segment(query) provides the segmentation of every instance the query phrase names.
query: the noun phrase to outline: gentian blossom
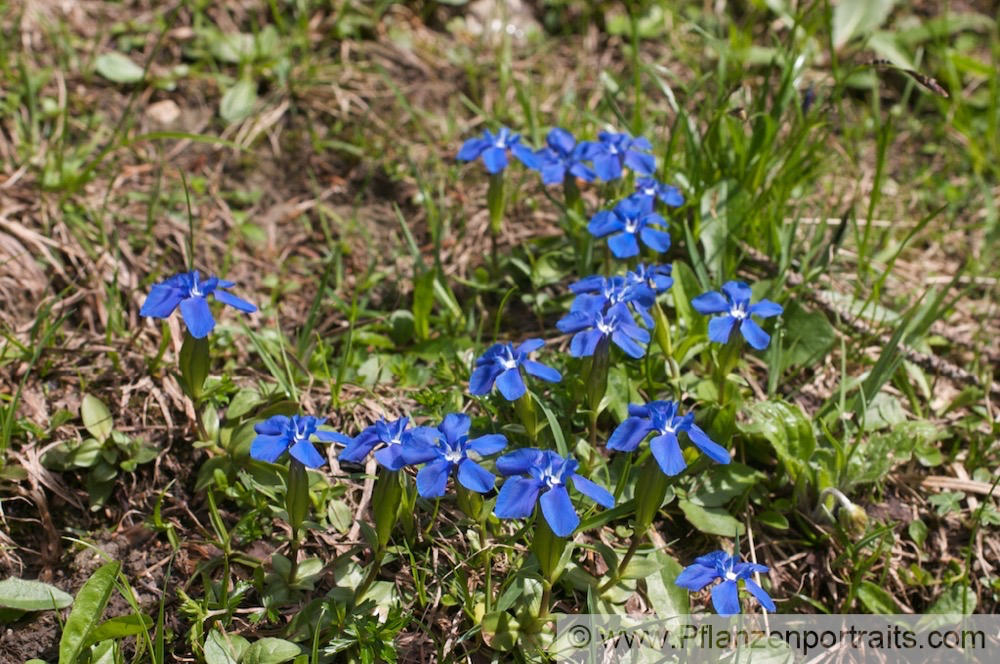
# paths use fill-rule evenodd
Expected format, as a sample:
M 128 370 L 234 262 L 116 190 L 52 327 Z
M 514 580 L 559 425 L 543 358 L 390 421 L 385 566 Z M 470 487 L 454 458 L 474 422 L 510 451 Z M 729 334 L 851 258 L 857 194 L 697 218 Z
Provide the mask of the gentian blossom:
M 545 345 L 542 339 L 528 339 L 515 348 L 512 343 L 498 343 L 488 348 L 484 354 L 476 360 L 476 368 L 470 378 L 470 394 L 477 396 L 488 394 L 495 384 L 505 399 L 515 401 L 524 395 L 527 389 L 522 374 L 522 370 L 535 377 L 550 382 L 558 382 L 562 379 L 560 372 L 536 361 L 528 359 L 528 355 Z
M 324 423 L 325 419 L 306 415 L 287 416 L 283 415 L 275 415 L 255 425 L 254 430 L 258 434 L 251 444 L 250 454 L 252 458 L 274 464 L 280 456 L 287 451 L 292 458 L 311 468 L 316 468 L 324 465 L 325 459 L 316 449 L 311 441 L 312 437 L 323 442 L 339 442 L 340 435 L 326 431 L 319 431 L 318 427 Z
M 594 170 L 581 161 L 584 145 L 583 143 L 578 144 L 572 134 L 564 129 L 554 128 L 548 133 L 546 141 L 547 147 L 537 152 L 536 156 L 543 183 L 547 185 L 564 183 L 567 173 L 588 182 L 593 182 L 597 176 Z
M 720 464 L 728 464 L 731 456 L 726 449 L 710 439 L 706 432 L 694 423 L 694 413 L 679 414 L 679 405 L 673 401 L 652 401 L 645 405 L 630 404 L 628 409 L 629 415 L 613 432 L 607 444 L 608 449 L 631 452 L 651 433 L 655 434 L 649 443 L 650 450 L 665 475 L 674 476 L 684 471 L 686 466 L 677 436 L 684 432 L 693 444 L 706 455 Z
M 670 236 L 667 231 L 654 228 L 654 226 L 666 227 L 667 223 L 659 214 L 652 212 L 648 200 L 640 195 L 632 195 L 622 200 L 611 210 L 603 210 L 594 215 L 589 222 L 588 231 L 596 237 L 608 237 L 608 246 L 617 258 L 629 258 L 639 254 L 639 239 L 645 245 L 659 252 L 666 252 L 670 246 Z
M 403 455 L 406 465 L 427 464 L 417 473 L 416 484 L 419 495 L 425 498 L 436 498 L 444 495 L 449 475 L 457 468 L 457 480 L 464 488 L 480 493 L 487 493 L 493 489 L 496 477 L 477 463 L 481 458 L 497 453 L 507 445 L 507 438 L 501 434 L 490 434 L 469 440 L 468 433 L 471 423 L 469 416 L 461 413 L 447 414 L 437 429 L 422 428 L 403 444 Z
M 576 490 L 608 509 L 615 505 L 614 496 L 602 487 L 576 473 L 579 463 L 574 458 L 564 458 L 554 451 L 531 448 L 523 448 L 497 458 L 497 469 L 502 475 L 511 476 L 500 488 L 494 513 L 500 518 L 526 518 L 531 515 L 537 502 L 541 504 L 542 514 L 554 534 L 560 537 L 569 537 L 580 523 L 568 492 L 568 485 L 571 481 Z
M 775 302 L 765 299 L 755 304 L 750 304 L 751 289 L 745 282 L 731 281 L 723 285 L 722 292 L 707 292 L 693 299 L 692 306 L 702 315 L 723 314 L 709 321 L 708 336 L 712 342 L 726 343 L 730 340 L 733 329 L 737 328 L 753 349 L 762 350 L 768 346 L 771 337 L 752 319 L 753 315 L 764 318 L 780 315 L 783 311 L 783 307 Z
M 625 277 L 604 277 L 600 275 L 592 275 L 570 285 L 570 290 L 578 295 L 571 306 L 570 312 L 598 308 L 593 301 L 595 298 L 603 304 L 605 309 L 620 303 L 628 304 L 635 313 L 639 314 L 647 327 L 652 327 L 653 321 L 647 310 L 655 303 L 656 292 L 648 286 L 643 278 L 629 271 Z
M 426 428 L 409 428 L 409 417 L 402 417 L 392 421 L 380 419 L 365 429 L 353 439 L 337 434 L 337 441 L 346 444 L 345 448 L 338 456 L 339 460 L 352 463 L 361 463 L 376 447 L 381 446 L 374 454 L 376 461 L 388 470 L 397 471 L 406 465 L 403 456 L 404 445 L 411 439 L 415 432 L 422 431 Z
M 520 135 L 512 132 L 507 127 L 503 127 L 495 134 L 489 130 L 485 130 L 482 136 L 471 138 L 465 141 L 456 157 L 460 161 L 471 161 L 481 157 L 489 173 L 494 174 L 502 172 L 508 164 L 508 151 L 512 154 L 528 168 L 537 169 L 539 165 L 538 159 L 531 149 L 520 143 Z
M 601 179 L 607 181 L 618 180 L 622 175 L 624 166 L 643 176 L 652 175 L 656 168 L 655 158 L 651 153 L 653 145 L 644 137 L 633 137 L 626 133 L 600 132 L 598 142 L 586 142 L 581 151 L 581 158 L 592 161 L 594 169 Z
M 636 324 L 632 314 L 625 303 L 620 302 L 604 310 L 603 298 L 592 298 L 585 301 L 582 306 L 557 322 L 557 328 L 564 333 L 574 333 L 570 346 L 571 356 L 576 357 L 592 356 L 600 343 L 606 339 L 610 340 L 632 358 L 641 358 L 646 352 L 641 344 L 649 344 L 650 334 Z
M 208 335 L 215 327 L 215 322 L 206 298 L 212 294 L 217 301 L 242 311 L 252 313 L 258 311 L 256 306 L 224 290 L 235 286 L 234 282 L 223 280 L 213 276 L 203 281 L 199 280 L 199 271 L 193 271 L 175 275 L 153 286 L 140 310 L 140 316 L 156 318 L 167 318 L 179 307 L 184 321 L 192 337 L 200 339 Z
M 764 609 L 772 612 L 776 611 L 775 603 L 763 588 L 750 578 L 753 573 L 766 573 L 770 570 L 766 566 L 748 562 L 740 562 L 738 557 L 720 550 L 697 558 L 694 563 L 683 570 L 675 581 L 676 585 L 692 591 L 699 591 L 717 579 L 721 579 L 722 583 L 713 586 L 711 591 L 712 601 L 717 613 L 725 617 L 736 615 L 741 612 L 739 596 L 739 582 L 743 582 L 747 590 L 754 596 Z
M 652 178 L 641 178 L 636 181 L 636 193 L 654 199 L 659 199 L 665 204 L 671 207 L 681 207 L 684 203 L 684 197 L 676 187 L 659 182 Z

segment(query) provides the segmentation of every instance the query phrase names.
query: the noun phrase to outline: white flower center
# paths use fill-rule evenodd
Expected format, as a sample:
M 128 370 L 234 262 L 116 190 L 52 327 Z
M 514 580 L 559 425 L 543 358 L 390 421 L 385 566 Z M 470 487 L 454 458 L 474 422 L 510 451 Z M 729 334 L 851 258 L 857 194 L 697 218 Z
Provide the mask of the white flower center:
M 737 576 L 734 572 L 730 571 L 726 573 L 725 577 L 727 581 L 735 581 L 739 578 Z
M 456 464 L 463 460 L 463 455 L 461 451 L 455 450 L 451 450 L 446 453 L 444 458 L 448 461 Z
M 648 187 L 644 189 L 643 188 L 643 193 L 648 196 L 654 196 L 656 193 L 656 189 L 652 187 Z
M 639 224 L 638 219 L 627 219 L 625 223 L 625 232 L 633 234 L 637 231 Z
M 610 153 L 617 156 L 618 153 L 618 149 L 616 145 L 612 144 L 611 143 L 608 147 L 609 154 Z
M 506 149 L 506 142 L 503 138 L 499 139 L 495 142 L 495 147 L 502 149 Z
M 730 311 L 730 315 L 738 320 L 744 320 L 747 316 L 747 312 L 742 304 L 738 304 L 731 307 Z
M 518 365 L 516 360 L 512 359 L 503 359 L 502 362 L 502 366 L 507 370 L 516 368 Z
M 597 329 L 605 335 L 609 335 L 614 331 L 611 325 L 602 320 L 598 320 L 596 324 Z
M 203 294 L 200 288 L 199 284 L 195 283 L 189 290 L 189 295 L 192 297 L 202 297 Z

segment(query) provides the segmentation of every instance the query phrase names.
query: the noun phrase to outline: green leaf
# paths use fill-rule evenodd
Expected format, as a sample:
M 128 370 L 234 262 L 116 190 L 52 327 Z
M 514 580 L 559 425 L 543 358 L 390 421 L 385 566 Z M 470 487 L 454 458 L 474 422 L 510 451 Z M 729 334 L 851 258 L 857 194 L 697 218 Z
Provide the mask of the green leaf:
M 0 606 L 25 611 L 37 611 L 66 608 L 74 602 L 72 596 L 56 587 L 36 580 L 25 580 L 13 577 L 0 581 Z
M 482 622 L 482 633 L 487 645 L 496 650 L 507 652 L 513 651 L 517 645 L 520 628 L 518 621 L 505 611 L 497 611 L 484 616 Z
M 42 457 L 42 463 L 45 467 L 53 470 L 62 471 L 81 468 L 89 468 L 95 465 L 99 460 L 103 447 L 102 443 L 92 438 L 88 438 L 82 441 L 75 440 L 63 441 L 47 451 Z
M 96 57 L 95 66 L 97 73 L 106 79 L 113 82 L 130 84 L 142 81 L 144 74 L 143 68 L 136 64 L 129 58 L 119 52 L 109 52 Z
M 687 590 L 676 585 L 675 581 L 683 569 L 679 562 L 667 554 L 661 551 L 654 551 L 649 558 L 659 563 L 660 569 L 656 572 L 646 577 L 646 594 L 656 614 L 661 617 L 676 616 L 684 616 L 690 614 L 690 596 Z
M 102 443 L 107 440 L 113 430 L 113 419 L 109 410 L 101 400 L 89 394 L 84 394 L 81 406 L 81 414 L 85 428 L 96 440 Z
M 894 0 L 841 0 L 834 6 L 832 31 L 833 35 L 833 47 L 838 50 L 854 37 L 869 34 L 879 28 L 888 17 L 894 4 Z
M 114 561 L 103 565 L 96 570 L 78 592 L 73 604 L 72 610 L 64 626 L 59 647 L 59 664 L 74 664 L 78 659 L 91 633 L 100 621 L 115 586 L 115 581 L 120 571 L 121 563 Z
M 429 318 L 434 304 L 434 291 L 435 271 L 431 268 L 415 279 L 413 298 L 413 314 L 416 333 L 419 340 L 425 340 L 429 338 L 430 330 Z
M 206 638 L 204 650 L 206 664 L 238 664 L 240 660 L 249 647 L 249 642 L 244 638 L 238 635 L 227 635 L 214 628 Z
M 719 507 L 727 503 L 734 498 L 744 495 L 758 482 L 765 478 L 764 474 L 738 462 L 732 462 L 725 465 L 715 465 L 709 468 L 703 475 L 704 481 L 695 493 L 689 497 L 691 501 L 705 507 Z
M 144 633 L 152 627 L 153 621 L 151 617 L 147 615 L 130 614 L 109 619 L 94 629 L 87 640 L 88 645 L 111 639 L 119 639 Z
M 768 510 L 758 514 L 757 517 L 758 522 L 764 525 L 777 530 L 787 530 L 790 526 L 788 519 L 782 514 L 774 510 Z
M 252 112 L 257 99 L 257 86 L 255 82 L 248 79 L 242 79 L 224 93 L 220 102 L 220 117 L 228 123 L 233 123 L 248 117 Z
M 721 508 L 706 508 L 686 500 L 680 500 L 679 505 L 688 521 L 702 533 L 731 538 L 744 535 L 745 531 L 744 525 L 737 520 L 727 511 Z
M 645 578 L 658 572 L 662 565 L 662 561 L 654 558 L 644 558 L 634 557 L 629 563 L 622 577 L 624 579 L 636 579 Z
M 913 520 L 908 526 L 907 531 L 910 538 L 918 547 L 923 548 L 930 530 L 922 520 Z
M 836 339 L 835 331 L 825 314 L 817 311 L 810 312 L 793 300 L 787 305 L 783 314 L 783 328 L 781 358 L 779 374 L 792 367 L 807 367 L 815 365 L 832 349 Z
M 280 664 L 296 657 L 301 653 L 301 649 L 295 644 L 282 639 L 267 637 L 250 644 L 240 660 L 241 664 Z
M 949 587 L 938 597 L 926 612 L 930 614 L 947 615 L 971 615 L 977 607 L 977 596 L 974 590 L 966 585 L 955 584 Z
M 868 611 L 874 614 L 880 614 L 885 615 L 902 613 L 898 605 L 888 592 L 879 586 L 869 581 L 864 581 L 858 586 L 857 594 L 862 603 Z
M 753 403 L 747 410 L 747 423 L 740 426 L 745 433 L 761 436 L 770 442 L 793 482 L 801 475 L 807 472 L 809 468 L 808 462 L 816 448 L 816 441 L 811 422 L 806 417 L 798 406 L 778 400 Z
M 238 64 L 243 60 L 249 60 L 253 58 L 255 47 L 255 40 L 253 34 L 235 32 L 218 35 L 212 35 L 209 39 L 209 47 L 213 56 L 222 62 L 233 64 Z

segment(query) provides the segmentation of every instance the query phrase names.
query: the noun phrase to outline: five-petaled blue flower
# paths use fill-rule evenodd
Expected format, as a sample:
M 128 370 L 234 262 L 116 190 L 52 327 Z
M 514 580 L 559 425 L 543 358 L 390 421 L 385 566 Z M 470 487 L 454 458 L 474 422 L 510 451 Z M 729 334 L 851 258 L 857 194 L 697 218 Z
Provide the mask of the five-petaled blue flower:
M 717 579 L 721 579 L 723 583 L 713 586 L 711 593 L 713 604 L 718 614 L 726 617 L 739 614 L 741 610 L 739 595 L 739 582 L 743 581 L 747 590 L 752 594 L 765 609 L 772 612 L 776 611 L 775 604 L 767 592 L 749 577 L 756 572 L 765 573 L 769 571 L 768 567 L 750 562 L 740 562 L 738 557 L 721 550 L 696 558 L 694 564 L 687 567 L 679 574 L 675 582 L 679 586 L 692 591 L 699 591 Z
M 323 442 L 339 442 L 340 436 L 332 432 L 316 430 L 326 419 L 305 415 L 287 416 L 283 415 L 275 415 L 255 425 L 254 430 L 258 435 L 252 442 L 250 452 L 252 458 L 274 464 L 286 450 L 292 458 L 311 468 L 316 468 L 324 465 L 325 459 L 316 449 L 311 441 L 313 437 Z
M 560 372 L 536 361 L 528 359 L 528 355 L 542 347 L 545 341 L 539 339 L 528 339 L 515 348 L 512 343 L 498 343 L 488 348 L 484 354 L 476 360 L 476 368 L 470 378 L 470 394 L 477 396 L 486 395 L 496 385 L 503 397 L 509 401 L 515 401 L 524 395 L 527 389 L 520 369 L 535 377 L 550 382 L 558 382 L 562 379 Z
M 593 300 L 601 302 L 605 309 L 620 303 L 626 303 L 640 316 L 647 327 L 652 327 L 653 321 L 647 310 L 655 303 L 656 292 L 647 285 L 644 279 L 629 272 L 624 276 L 604 277 L 600 275 L 592 275 L 570 285 L 570 290 L 578 294 L 571 306 L 570 312 L 578 311 L 597 310 L 599 305 Z
M 667 223 L 660 215 L 652 211 L 649 199 L 640 195 L 632 195 L 622 200 L 611 210 L 603 210 L 593 216 L 588 225 L 589 232 L 596 237 L 608 236 L 608 246 L 617 258 L 629 258 L 639 254 L 639 239 L 645 245 L 659 252 L 666 252 L 670 246 L 670 236 L 667 231 L 656 229 L 654 225 L 666 227 Z
M 581 493 L 608 509 L 615 505 L 614 496 L 602 487 L 576 473 L 579 462 L 572 458 L 564 458 L 554 451 L 525 448 L 503 455 L 496 460 L 497 470 L 505 476 L 512 476 L 502 485 L 496 502 L 495 513 L 499 518 L 526 518 L 531 515 L 537 501 L 541 504 L 542 513 L 553 533 L 560 537 L 569 537 L 581 522 L 570 499 L 567 487 L 569 481 Z
M 578 144 L 572 134 L 564 129 L 554 128 L 548 133 L 546 141 L 547 147 L 537 152 L 538 166 L 544 184 L 548 185 L 564 183 L 567 173 L 573 176 L 592 183 L 596 178 L 597 173 L 581 161 L 585 143 Z
M 626 276 L 626 280 L 638 285 L 643 285 L 653 291 L 655 295 L 659 295 L 672 287 L 674 281 L 672 277 L 672 267 L 668 264 L 647 266 L 646 264 L 639 264 L 634 271 L 629 271 Z
M 591 298 L 582 302 L 580 307 L 557 322 L 557 328 L 565 333 L 575 333 L 570 346 L 571 356 L 576 357 L 592 356 L 602 341 L 609 339 L 631 357 L 637 359 L 643 357 L 645 350 L 641 344 L 648 344 L 650 339 L 649 333 L 637 325 L 627 305 L 621 302 L 603 310 L 603 298 Z
M 361 463 L 373 449 L 381 445 L 374 455 L 377 462 L 388 470 L 395 471 L 400 470 L 406 463 L 403 457 L 404 446 L 416 432 L 422 432 L 427 428 L 409 428 L 409 417 L 402 417 L 392 421 L 380 419 L 360 433 L 353 439 L 337 434 L 337 442 L 345 443 L 346 447 L 338 456 L 339 460 L 352 463 Z
M 652 175 L 656 168 L 655 158 L 651 153 L 653 145 L 644 137 L 633 137 L 626 133 L 602 132 L 598 134 L 599 141 L 585 143 L 581 153 L 581 158 L 591 160 L 595 171 L 602 180 L 609 181 L 620 179 L 624 166 L 641 175 L 646 176 Z
M 140 310 L 140 316 L 158 318 L 167 318 L 179 307 L 184 321 L 192 337 L 200 339 L 208 335 L 215 327 L 215 322 L 206 298 L 212 294 L 217 301 L 245 312 L 252 313 L 258 311 L 256 306 L 224 290 L 235 286 L 234 282 L 223 280 L 213 276 L 203 281 L 200 280 L 198 270 L 175 275 L 153 286 Z
M 502 172 L 508 164 L 508 151 L 512 154 L 528 168 L 537 169 L 539 165 L 538 159 L 531 149 L 520 143 L 520 135 L 512 132 L 507 127 L 502 127 L 496 134 L 486 129 L 481 137 L 471 138 L 465 141 L 456 157 L 460 161 L 471 161 L 481 157 L 489 173 L 494 174 Z
M 705 454 L 718 463 L 727 464 L 731 461 L 727 450 L 710 439 L 706 432 L 694 423 L 694 413 L 680 415 L 678 403 L 671 401 L 652 401 L 645 405 L 630 404 L 628 409 L 629 415 L 613 432 L 607 444 L 608 449 L 631 452 L 651 433 L 655 434 L 648 444 L 663 473 L 669 476 L 674 476 L 684 471 L 687 466 L 679 445 L 678 434 L 686 433 L 690 441 Z
M 447 414 L 437 429 L 421 428 L 403 445 L 403 457 L 407 465 L 427 464 L 417 473 L 416 483 L 418 492 L 423 498 L 436 498 L 444 495 L 448 478 L 453 470 L 457 468 L 457 480 L 464 488 L 481 493 L 487 493 L 493 489 L 496 477 L 477 463 L 482 458 L 496 453 L 506 447 L 507 439 L 503 434 L 490 434 L 469 440 L 468 433 L 471 423 L 469 416 L 461 413 Z
M 652 178 L 641 178 L 636 181 L 636 192 L 641 195 L 651 198 L 657 198 L 670 207 L 681 207 L 684 203 L 684 197 L 676 187 L 662 183 Z
M 710 340 L 719 343 L 726 343 L 730 340 L 733 329 L 737 327 L 745 339 L 754 349 L 761 350 L 767 348 L 771 337 L 750 317 L 754 315 L 764 318 L 780 315 L 783 311 L 783 307 L 775 302 L 765 299 L 755 304 L 750 305 L 751 289 L 745 282 L 731 281 L 722 286 L 723 293 L 707 292 L 693 299 L 692 306 L 702 315 L 717 314 L 725 314 L 714 318 L 709 322 L 708 335 Z

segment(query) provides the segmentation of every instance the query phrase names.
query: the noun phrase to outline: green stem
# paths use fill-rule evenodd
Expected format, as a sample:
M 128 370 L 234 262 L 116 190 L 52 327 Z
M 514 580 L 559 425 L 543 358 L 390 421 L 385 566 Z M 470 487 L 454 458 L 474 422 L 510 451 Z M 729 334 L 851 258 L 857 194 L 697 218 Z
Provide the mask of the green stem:
M 377 577 L 379 571 L 385 554 L 385 548 L 376 552 L 367 574 L 362 582 L 355 591 L 354 598 L 355 606 L 358 602 L 362 598 Z
M 615 585 L 623 578 L 628 566 L 638 549 L 645 533 L 636 529 L 633 533 L 629 548 L 610 579 L 598 588 L 598 594 L 602 594 Z

